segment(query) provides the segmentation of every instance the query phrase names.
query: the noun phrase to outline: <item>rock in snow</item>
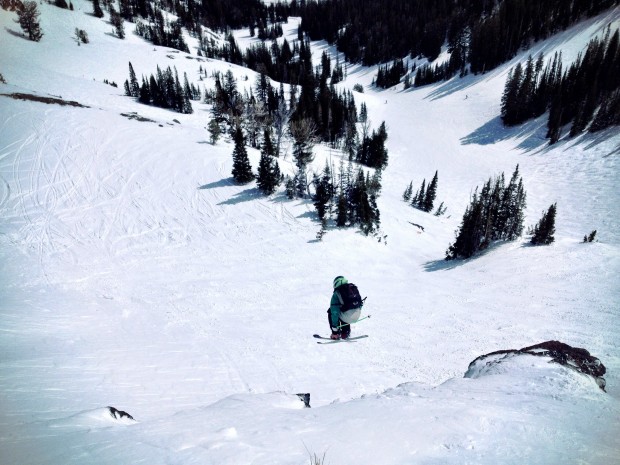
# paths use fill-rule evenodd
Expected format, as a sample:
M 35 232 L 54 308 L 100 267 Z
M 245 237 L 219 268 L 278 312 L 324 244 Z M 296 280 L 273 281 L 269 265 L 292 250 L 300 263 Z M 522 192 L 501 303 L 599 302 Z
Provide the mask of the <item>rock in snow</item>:
M 604 391 L 606 383 L 604 377 L 606 369 L 599 359 L 591 355 L 586 349 L 573 347 L 567 344 L 557 341 L 547 341 L 542 343 L 516 350 L 515 349 L 496 351 L 479 357 L 470 363 L 465 377 L 472 378 L 477 377 L 481 372 L 488 371 L 489 367 L 494 366 L 503 362 L 507 356 L 524 354 L 545 357 L 549 357 L 551 362 L 557 363 L 592 377 L 600 388 Z

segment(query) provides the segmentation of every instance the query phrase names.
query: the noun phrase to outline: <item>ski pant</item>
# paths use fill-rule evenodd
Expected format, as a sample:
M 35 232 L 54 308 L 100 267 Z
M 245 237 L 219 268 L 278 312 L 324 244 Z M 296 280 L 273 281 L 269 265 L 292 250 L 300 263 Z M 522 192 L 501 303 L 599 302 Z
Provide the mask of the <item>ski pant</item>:
M 338 320 L 338 324 L 340 327 L 340 331 L 341 337 L 345 338 L 345 339 L 349 337 L 351 330 L 350 325 L 340 319 Z M 327 311 L 328 321 L 331 330 L 331 316 L 329 308 Z

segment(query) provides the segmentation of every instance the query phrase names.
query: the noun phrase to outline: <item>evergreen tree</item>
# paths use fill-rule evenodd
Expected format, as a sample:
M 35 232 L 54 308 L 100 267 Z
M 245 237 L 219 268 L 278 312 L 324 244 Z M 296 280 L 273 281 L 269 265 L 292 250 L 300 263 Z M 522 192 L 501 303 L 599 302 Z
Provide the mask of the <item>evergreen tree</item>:
M 191 104 L 191 100 L 192 94 L 190 86 L 188 82 L 187 74 L 184 72 L 184 85 L 182 89 L 180 85 L 176 86 L 180 96 L 180 112 L 184 114 L 193 114 L 193 108 Z M 177 78 L 177 84 L 178 84 L 178 76 Z
M 288 176 L 287 177 L 285 183 L 285 192 L 288 199 L 291 200 L 295 198 L 295 184 L 293 179 Z
M 110 21 L 114 28 L 115 33 L 118 38 L 123 39 L 125 38 L 124 21 L 122 17 L 114 8 L 113 4 L 110 4 L 109 8 L 110 14 Z
M 526 194 L 523 185 L 523 181 L 520 175 L 518 164 L 510 179 L 508 186 L 504 189 L 497 217 L 498 226 L 497 224 L 498 238 L 501 239 L 511 241 L 521 236 L 523 229 L 524 216 L 523 212 L 526 206 Z
M 334 187 L 332 183 L 331 171 L 327 162 L 321 176 L 316 176 L 313 182 L 315 186 L 315 193 L 312 198 L 320 220 L 324 223 L 328 205 L 332 198 L 334 193 Z
M 298 167 L 293 178 L 294 192 L 294 198 L 305 198 L 308 191 L 308 187 L 307 166 L 303 165 Z
M 419 209 L 423 209 L 424 203 L 424 201 L 426 197 L 426 181 L 424 178 L 423 181 L 419 190 L 418 190 L 414 199 L 416 203 L 411 205 Z
M 521 234 L 523 227 L 523 212 L 526 196 L 522 179 L 519 175 L 518 164 L 508 186 L 505 186 L 503 173 L 494 179 L 489 179 L 480 191 L 476 188 L 456 235 L 456 241 L 450 245 L 446 253 L 446 259 L 469 258 L 478 251 L 488 247 L 491 242 L 499 240 L 514 240 Z
M 293 155 L 298 168 L 305 167 L 314 160 L 313 148 L 317 141 L 316 136 L 316 127 L 312 120 L 306 119 L 302 119 L 302 120 L 291 123 L 290 130 L 294 140 L 293 147 Z
M 104 14 L 101 8 L 99 0 L 93 0 L 93 15 L 98 18 L 102 18 L 104 15 Z
M 403 201 L 408 202 L 411 200 L 412 192 L 412 182 L 410 182 L 410 183 L 405 190 L 402 196 L 403 200 Z
M 358 121 L 361 123 L 366 123 L 368 120 L 368 113 L 367 106 L 365 102 L 362 102 L 360 109 L 359 117 Z
M 142 84 L 140 87 L 138 101 L 145 104 L 150 104 L 152 100 L 149 84 L 143 76 Z M 126 80 L 126 92 L 130 92 L 130 86 Z
M 215 145 L 219 139 L 221 135 L 221 129 L 219 124 L 215 118 L 211 118 L 208 125 L 208 131 L 210 135 L 210 141 L 212 145 Z
M 235 181 L 240 184 L 246 184 L 255 179 L 255 177 L 252 171 L 245 145 L 245 138 L 240 127 L 237 127 L 234 136 L 234 142 L 235 146 L 233 152 L 233 164 L 232 175 Z
M 40 13 L 38 10 L 36 1 L 25 1 L 20 8 L 17 9 L 18 18 L 16 21 L 28 36 L 29 40 L 37 42 L 41 40 L 43 33 L 40 28 L 39 19 Z
M 519 123 L 518 107 L 519 103 L 518 98 L 522 77 L 522 68 L 520 62 L 514 67 L 516 68 L 510 70 L 506 82 L 501 102 L 501 116 L 505 125 L 510 126 Z
M 438 179 L 438 172 L 436 171 L 433 178 L 426 191 L 423 203 L 423 210 L 430 213 L 433 209 L 437 191 Z
M 556 209 L 556 205 L 554 202 L 544 214 L 534 229 L 533 234 L 530 242 L 535 245 L 548 245 L 554 242 Z
M 138 83 L 134 69 L 130 61 L 129 64 L 129 95 L 137 99 L 140 95 L 140 87 Z
M 265 132 L 258 170 L 257 185 L 260 190 L 267 195 L 274 193 L 280 182 L 281 175 L 278 163 L 273 157 L 273 145 L 268 130 L 265 130 Z
M 482 217 L 482 203 L 478 201 L 477 193 L 475 193 L 470 204 L 465 212 L 454 244 L 450 245 L 446 253 L 446 260 L 460 258 L 469 258 L 479 250 L 483 237 L 481 225 L 483 220 Z
M 347 225 L 348 217 L 347 210 L 348 212 L 348 207 L 346 198 L 345 194 L 342 190 L 338 195 L 337 204 L 337 212 L 336 225 L 339 227 L 344 227 Z
M 365 136 L 358 149 L 357 157 L 357 161 L 372 168 L 383 169 L 387 166 L 388 158 L 387 150 L 385 147 L 385 143 L 387 139 L 387 133 L 384 121 L 382 123 L 377 131 L 373 131 L 371 137 Z
M 444 206 L 444 202 L 442 201 L 438 207 L 434 214 L 434 216 L 441 216 L 444 214 L 447 209 L 448 208 Z
M 574 137 L 587 130 L 596 131 L 608 126 L 620 124 L 620 107 L 617 100 L 620 89 L 620 80 L 611 78 L 612 74 L 618 75 L 620 71 L 620 29 L 611 36 L 611 30 L 607 29 L 604 39 L 596 38 L 589 43 L 585 53 L 579 55 L 566 72 L 562 73 L 561 54 L 556 53 L 543 70 L 542 54 L 535 62 L 530 55 L 523 71 L 519 63 L 510 73 L 505 85 L 501 110 L 503 122 L 507 125 L 519 124 L 528 119 L 542 115 L 548 108 L 547 135 L 551 144 L 557 143 L 562 135 L 563 128 L 570 124 L 569 137 Z

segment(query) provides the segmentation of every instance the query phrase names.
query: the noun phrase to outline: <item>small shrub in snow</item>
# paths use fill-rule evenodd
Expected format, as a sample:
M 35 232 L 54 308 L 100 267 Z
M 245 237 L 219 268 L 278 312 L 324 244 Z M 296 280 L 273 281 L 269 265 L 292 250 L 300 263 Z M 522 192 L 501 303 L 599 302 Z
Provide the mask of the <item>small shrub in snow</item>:
M 594 242 L 597 232 L 597 230 L 593 230 L 589 235 L 585 235 L 583 239 L 584 244 L 585 243 L 590 242 Z
M 84 30 L 77 28 L 75 30 L 75 38 L 78 45 L 78 46 L 82 44 L 82 43 L 86 44 L 90 42 L 89 41 L 88 35 L 85 30 Z

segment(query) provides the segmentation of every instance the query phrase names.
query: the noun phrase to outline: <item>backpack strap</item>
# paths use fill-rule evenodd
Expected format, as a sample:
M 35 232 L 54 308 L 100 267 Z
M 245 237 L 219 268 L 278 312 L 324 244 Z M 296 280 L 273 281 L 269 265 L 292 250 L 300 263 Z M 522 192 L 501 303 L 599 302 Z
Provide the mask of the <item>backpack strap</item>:
M 337 290 L 335 290 L 335 292 L 339 300 L 341 306 L 344 305 L 344 301 L 339 291 Z

